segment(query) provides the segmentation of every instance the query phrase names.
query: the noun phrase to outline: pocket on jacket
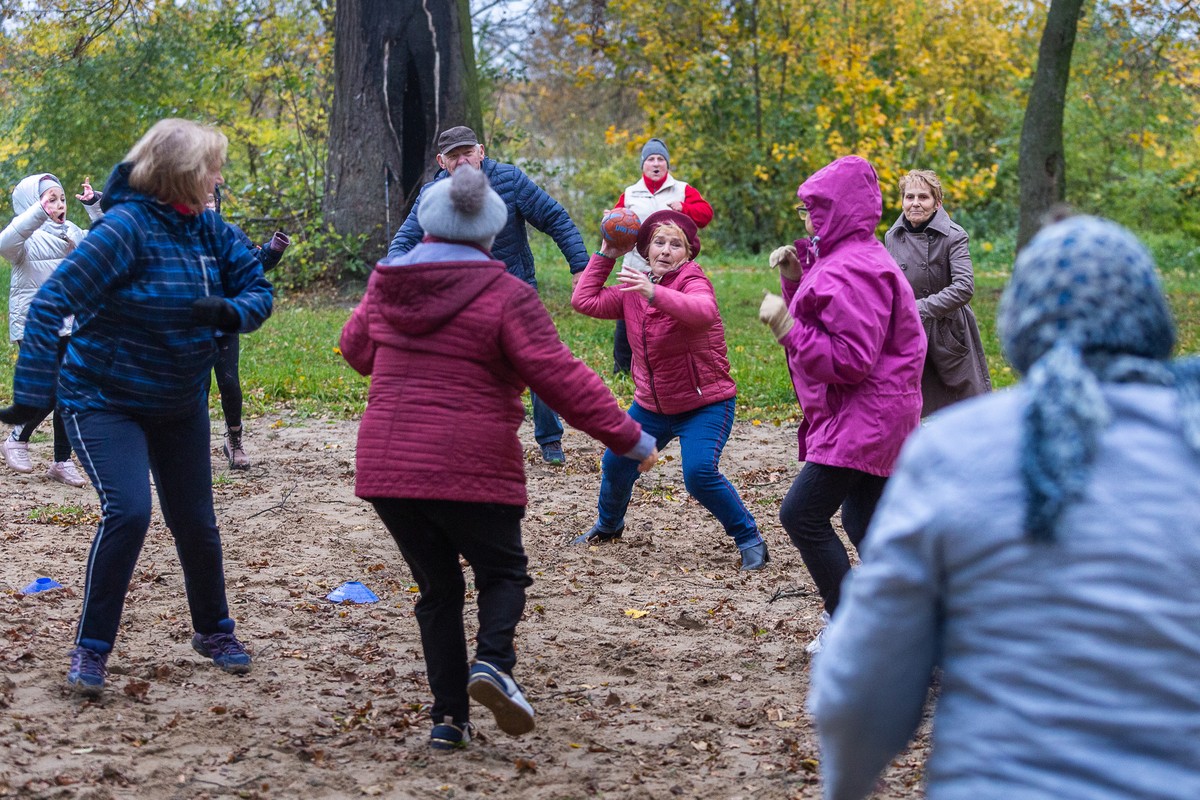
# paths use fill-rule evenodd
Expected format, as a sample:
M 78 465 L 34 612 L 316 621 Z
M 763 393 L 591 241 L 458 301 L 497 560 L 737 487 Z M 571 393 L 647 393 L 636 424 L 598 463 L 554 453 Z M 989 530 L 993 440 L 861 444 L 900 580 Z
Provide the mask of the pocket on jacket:
M 976 359 L 972 354 L 965 340 L 967 332 L 961 309 L 951 316 L 934 320 L 932 334 L 929 338 L 929 358 L 942 382 L 952 390 L 958 391 L 979 390 L 980 379 Z

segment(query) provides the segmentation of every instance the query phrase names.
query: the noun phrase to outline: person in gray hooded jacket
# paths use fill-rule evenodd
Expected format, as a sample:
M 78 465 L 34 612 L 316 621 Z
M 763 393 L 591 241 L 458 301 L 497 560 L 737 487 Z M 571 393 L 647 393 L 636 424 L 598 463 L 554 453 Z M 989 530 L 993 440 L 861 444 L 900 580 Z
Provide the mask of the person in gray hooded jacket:
M 866 537 L 862 566 L 851 574 L 815 665 L 809 702 L 819 733 L 825 799 L 854 800 L 870 795 L 877 775 L 904 746 L 920 722 L 936 666 L 942 669 L 925 788 L 929 800 L 1061 800 L 1191 800 L 1200 797 L 1200 695 L 1196 680 L 1200 651 L 1200 360 L 1169 358 L 1176 342 L 1173 320 L 1150 255 L 1127 229 L 1093 217 L 1076 217 L 1045 228 L 1021 253 L 1001 302 L 998 324 L 1007 357 L 1024 378 L 1019 387 L 962 402 L 932 418 L 907 442 Z

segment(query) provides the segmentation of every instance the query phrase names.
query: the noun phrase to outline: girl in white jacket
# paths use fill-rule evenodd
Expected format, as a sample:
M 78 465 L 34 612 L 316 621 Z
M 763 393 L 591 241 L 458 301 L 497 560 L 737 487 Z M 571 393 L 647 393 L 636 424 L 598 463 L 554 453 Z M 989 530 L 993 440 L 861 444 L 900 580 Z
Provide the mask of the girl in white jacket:
M 23 338 L 26 316 L 34 295 L 63 259 L 73 251 L 86 233 L 66 218 L 66 196 L 60 181 L 51 173 L 38 173 L 27 177 L 19 182 L 12 195 L 15 218 L 0 234 L 0 254 L 12 263 L 9 306 L 9 338 L 19 346 Z M 71 460 L 71 444 L 56 413 L 54 419 L 54 460 L 47 473 L 48 478 L 79 488 L 87 483 Z M 29 439 L 41 418 L 25 425 L 16 427 L 0 446 L 7 467 L 28 474 L 33 469 L 28 452 Z M 103 214 L 97 201 L 100 197 L 85 179 L 82 193 L 76 196 L 86 207 L 90 218 L 94 220 Z M 73 318 L 66 318 L 60 333 L 60 357 L 65 350 L 74 323 Z

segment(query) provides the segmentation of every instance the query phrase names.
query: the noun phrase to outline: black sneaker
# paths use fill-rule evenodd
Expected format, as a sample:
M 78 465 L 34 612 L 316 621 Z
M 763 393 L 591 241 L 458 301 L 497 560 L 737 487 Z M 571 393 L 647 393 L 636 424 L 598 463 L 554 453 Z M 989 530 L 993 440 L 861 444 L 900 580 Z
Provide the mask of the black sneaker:
M 558 466 L 565 464 L 565 455 L 560 442 L 554 441 L 540 446 L 541 453 L 543 460 L 546 464 Z

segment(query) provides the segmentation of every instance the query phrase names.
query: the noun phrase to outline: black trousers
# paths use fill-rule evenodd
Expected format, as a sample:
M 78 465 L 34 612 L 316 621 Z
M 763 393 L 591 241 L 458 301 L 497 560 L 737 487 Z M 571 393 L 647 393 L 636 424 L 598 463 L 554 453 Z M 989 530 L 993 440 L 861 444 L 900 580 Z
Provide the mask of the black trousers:
M 793 483 L 781 505 L 780 521 L 800 553 L 824 602 L 825 610 L 832 616 L 839 602 L 841 582 L 850 569 L 849 556 L 833 528 L 832 517 L 841 508 L 843 529 L 856 550 L 860 547 L 886 483 L 886 478 L 849 468 L 806 463 Z
M 526 588 L 531 585 L 519 527 L 525 508 L 511 505 L 433 500 L 375 498 L 370 500 L 409 566 L 421 593 L 415 611 L 419 627 L 429 683 L 434 696 L 431 715 L 436 724 L 449 715 L 459 725 L 469 720 L 468 659 L 463 616 L 466 585 L 458 557 L 466 558 L 474 574 L 479 626 L 475 657 L 511 674 L 516 658 L 513 642 L 516 628 L 525 607 Z
M 624 319 L 618 319 L 615 326 L 613 347 L 614 373 L 631 373 L 632 348 L 628 340 L 627 328 Z
M 53 458 L 55 462 L 64 462 L 71 458 L 72 447 L 60 413 L 55 410 L 52 422 L 53 438 Z M 52 412 L 48 408 L 44 413 L 30 420 L 14 432 L 16 441 L 28 442 L 37 427 Z M 58 340 L 58 348 L 57 355 L 59 364 L 61 365 L 71 336 L 60 336 Z M 18 350 L 20 350 L 21 340 L 17 340 Z
M 242 420 L 243 395 L 240 383 L 239 368 L 240 344 L 239 334 L 223 334 L 216 339 L 218 350 L 218 355 L 214 370 L 223 413 L 227 427 L 237 428 L 241 426 Z

